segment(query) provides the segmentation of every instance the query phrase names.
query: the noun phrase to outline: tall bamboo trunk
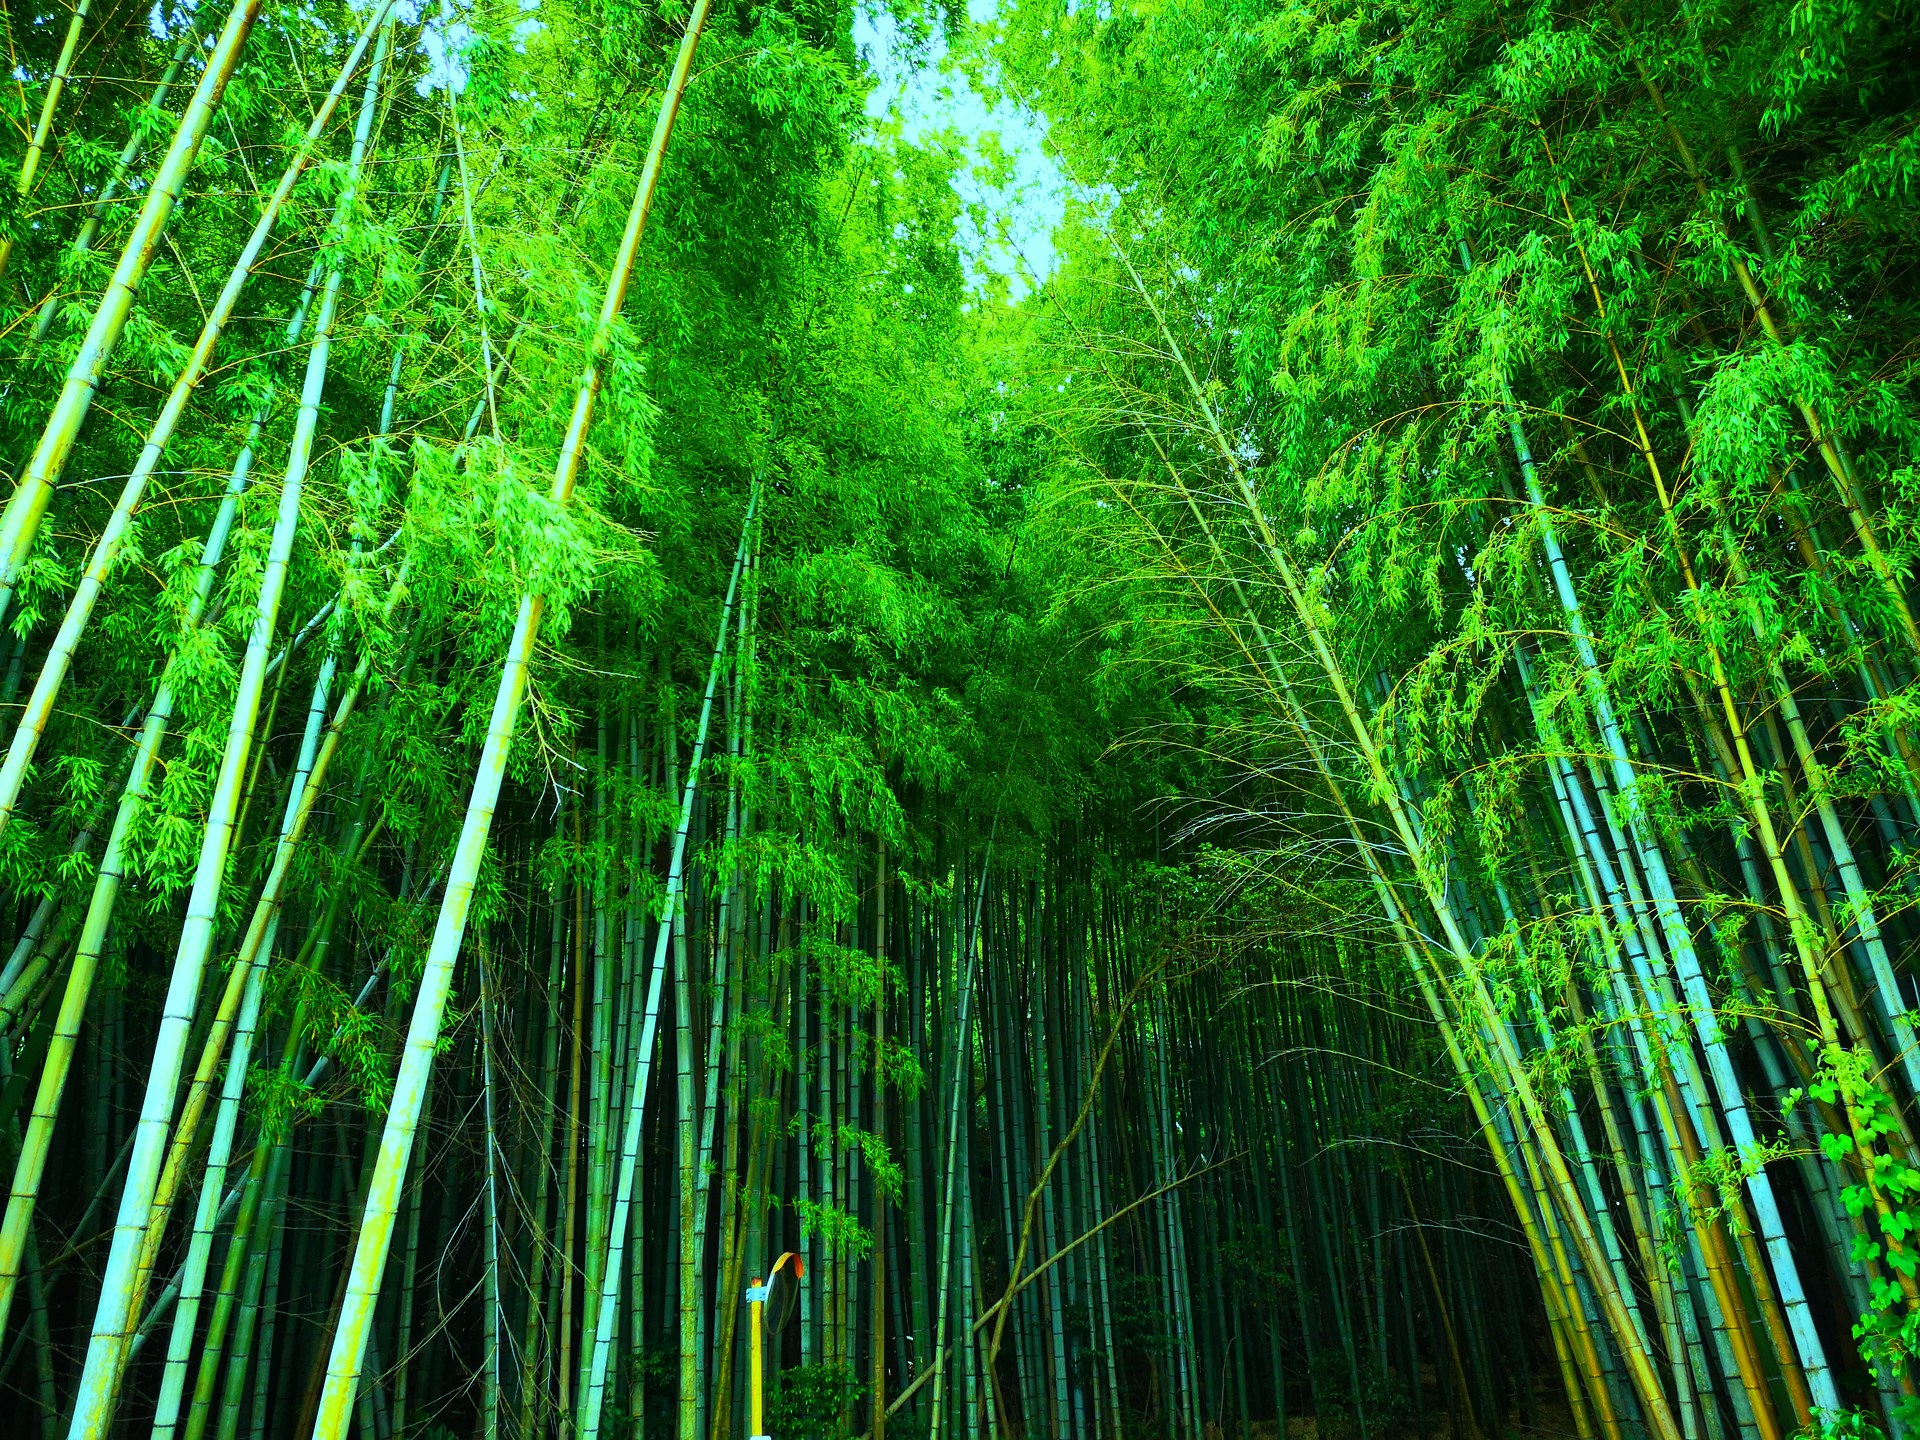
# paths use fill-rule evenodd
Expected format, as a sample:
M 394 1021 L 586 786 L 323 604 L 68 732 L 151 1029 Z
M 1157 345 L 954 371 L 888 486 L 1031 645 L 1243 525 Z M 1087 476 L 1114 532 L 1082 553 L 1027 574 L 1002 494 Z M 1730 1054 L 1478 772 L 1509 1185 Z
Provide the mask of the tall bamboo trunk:
M 356 1241 L 348 1283 L 329 1358 L 322 1397 L 315 1419 L 314 1440 L 341 1440 L 352 1412 L 398 1203 L 448 995 L 487 842 L 539 630 L 544 597 L 522 594 L 472 793 L 466 811 L 419 990 Z M 602 305 L 549 496 L 561 507 L 570 500 L 581 463 L 613 327 L 620 313 L 699 36 L 707 16 L 709 0 L 696 0 L 685 30 Z

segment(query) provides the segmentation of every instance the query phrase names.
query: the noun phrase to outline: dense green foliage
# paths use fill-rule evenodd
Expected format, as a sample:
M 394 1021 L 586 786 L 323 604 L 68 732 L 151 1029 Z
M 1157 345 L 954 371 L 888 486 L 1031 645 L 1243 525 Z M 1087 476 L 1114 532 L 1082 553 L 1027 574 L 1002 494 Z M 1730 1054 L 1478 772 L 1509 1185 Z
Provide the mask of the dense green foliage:
M 1585 1425 L 1781 1434 L 1807 1425 L 1906 1424 L 1914 1309 L 1911 986 L 1912 677 L 1920 652 L 1909 596 L 1914 468 L 1913 12 L 1844 6 L 1083 7 L 1018 6 L 978 68 L 1043 111 L 1088 210 L 1052 319 L 1052 377 L 1083 387 L 1064 417 L 1058 508 L 1081 533 L 1091 606 L 1133 667 L 1187 677 L 1186 744 L 1224 763 L 1215 832 L 1283 878 L 1324 855 L 1373 893 L 1349 905 L 1386 921 L 1480 1115 L 1534 1249 L 1570 1393 Z
M 0 606 L 0 882 L 17 943 L 0 955 L 0 1155 L 13 1178 L 0 1243 L 0 1405 L 24 1434 L 248 1436 L 751 1434 L 747 1289 L 787 1249 L 807 1267 L 772 1291 L 772 1435 L 1089 1437 L 1319 1434 L 1681 1436 L 1912 1433 L 1920 1337 L 1914 982 L 1920 452 L 1915 10 L 1910 4 L 1462 5 L 1017 0 L 981 26 L 946 11 L 896 17 L 986 91 L 1041 113 L 1073 201 L 1046 284 L 1013 307 L 956 247 L 958 147 L 873 124 L 855 10 L 821 3 L 134 7 L 10 7 L 9 175 L 0 216 Z

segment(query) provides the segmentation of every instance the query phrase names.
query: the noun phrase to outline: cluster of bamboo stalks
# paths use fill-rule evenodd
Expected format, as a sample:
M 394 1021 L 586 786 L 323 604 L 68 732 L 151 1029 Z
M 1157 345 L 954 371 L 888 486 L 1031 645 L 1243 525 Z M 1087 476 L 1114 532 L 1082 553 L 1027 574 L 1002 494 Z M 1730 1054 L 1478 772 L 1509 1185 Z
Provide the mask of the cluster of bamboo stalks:
M 83 2 L 20 79 L 45 87 L 15 191 L 31 224 L 12 230 L 8 415 L 25 455 L 0 522 L 0 598 L 8 617 L 0 833 L 16 938 L 0 972 L 7 1208 L 0 1226 L 0 1395 L 23 1433 L 211 1437 L 745 1433 L 745 1290 L 788 1248 L 806 1262 L 790 1321 L 770 1345 L 778 1433 L 1126 1435 L 1143 1423 L 1184 1440 L 1290 1406 L 1370 1426 L 1425 1403 L 1435 1315 L 1449 1336 L 1445 1405 L 1468 1428 L 1534 1393 L 1506 1382 L 1488 1314 L 1518 1325 L 1528 1299 L 1510 1247 L 1469 1232 L 1431 1248 L 1393 1225 L 1485 1213 L 1491 1194 L 1457 1156 L 1373 1165 L 1339 1148 L 1372 1133 L 1342 1097 L 1373 1082 L 1316 1054 L 1396 1044 L 1357 1007 L 1251 1003 L 1238 985 L 1202 994 L 1166 971 L 1175 930 L 1156 884 L 1090 863 L 1091 842 L 1026 845 L 1012 861 L 955 800 L 842 797 L 807 850 L 789 834 L 802 752 L 778 659 L 799 623 L 763 577 L 796 542 L 766 521 L 793 493 L 775 458 L 701 496 L 725 547 L 689 585 L 689 640 L 649 636 L 612 577 L 567 552 L 617 546 L 606 472 L 645 461 L 645 406 L 624 314 L 710 9 L 699 0 L 666 37 L 636 176 L 595 109 L 579 153 L 543 220 L 613 254 L 560 275 L 601 298 L 577 341 L 538 301 L 562 283 L 504 242 L 494 183 L 508 161 L 480 83 L 486 51 L 446 69 L 456 31 L 393 5 L 284 16 L 260 3 L 148 18 Z M 145 80 L 128 138 L 95 175 L 78 124 L 120 125 L 111 66 Z M 580 672 L 538 690 L 543 645 Z M 277 75 L 297 123 L 261 103 Z M 520 475 L 550 463 L 545 497 Z
M 1580 1435 L 1698 1440 L 1913 1423 L 1920 1307 L 1912 978 L 1915 767 L 1906 345 L 1869 326 L 1826 210 L 1776 228 L 1765 200 L 1808 190 L 1795 149 L 1750 176 L 1737 133 L 1705 160 L 1715 51 L 1665 64 L 1660 16 L 1585 13 L 1617 72 L 1569 101 L 1542 59 L 1563 31 L 1447 47 L 1448 17 L 1387 28 L 1372 55 L 1441 39 L 1418 84 L 1328 83 L 1343 58 L 1226 6 L 1226 33 L 1263 37 L 1250 61 L 1173 6 L 1150 41 L 1192 50 L 1157 77 L 1222 65 L 1281 193 L 1188 190 L 1200 167 L 1170 139 L 1146 171 L 1166 195 L 1117 199 L 1054 294 L 1077 387 L 1039 468 L 1069 481 L 1023 522 L 1039 562 L 968 526 L 1034 477 L 939 488 L 961 409 L 892 372 L 954 337 L 958 270 L 907 260 L 857 121 L 841 12 L 552 13 L 514 47 L 394 4 L 153 13 L 89 1 L 8 19 L 21 150 L 2 240 L 10 490 L 0 520 L 0 868 L 14 940 L 0 961 L 0 1362 L 5 1401 L 45 1434 L 258 1437 L 745 1432 L 743 1294 L 788 1249 L 806 1264 L 773 1350 L 775 1433 L 1199 1437 L 1312 1414 L 1320 1430 L 1494 1432 L 1553 1375 Z M 976 747 L 995 761 L 948 785 L 972 670 L 1036 712 L 1057 698 L 999 627 L 1041 649 L 1081 579 L 1155 635 L 1154 682 L 1202 746 L 1214 836 L 1265 859 L 1257 915 L 1185 886 L 1194 835 L 1146 855 L 1130 793 L 1050 771 L 1029 714 Z M 1008 70 L 1048 95 L 1089 174 L 1140 96 L 1102 94 L 1059 49 L 1113 17 L 1028 6 L 1045 62 Z M 1662 156 L 1666 200 L 1616 231 L 1597 218 L 1620 154 Z M 1437 348 L 1383 361 L 1382 316 L 1438 296 Z M 1159 132 L 1217 142 L 1239 112 L 1205 93 Z M 570 44 L 630 25 L 639 56 L 577 70 Z M 1330 105 L 1366 141 L 1287 153 Z M 1530 331 L 1534 285 L 1572 306 L 1551 348 Z M 914 502 L 901 564 L 855 553 Z M 1464 159 L 1420 135 L 1500 133 L 1514 140 Z M 1358 240 L 1303 220 L 1356 194 Z M 1868 378 L 1822 366 L 1819 338 L 1865 353 Z M 938 601 L 898 597 L 939 554 Z M 1765 114 L 1790 126 L 1817 76 Z
M 1169 329 L 1161 331 L 1228 488 L 1215 499 L 1171 463 L 1147 483 L 1187 511 L 1153 523 L 1164 566 L 1205 594 L 1249 689 L 1264 688 L 1275 743 L 1299 746 L 1429 1006 L 1525 1229 L 1582 1433 L 1791 1434 L 1846 1409 L 1836 1371 L 1853 1339 L 1865 1340 L 1883 1414 L 1892 1425 L 1909 1386 L 1906 1317 L 1916 1313 L 1906 1205 L 1916 1174 L 1905 1112 L 1916 1092 L 1909 1001 L 1892 958 L 1913 942 L 1904 852 L 1920 814 L 1904 777 L 1887 789 L 1835 782 L 1836 769 L 1906 777 L 1905 737 L 1888 704 L 1908 683 L 1900 629 L 1858 649 L 1858 690 L 1810 695 L 1764 652 L 1742 656 L 1747 684 L 1736 687 L 1720 636 L 1702 624 L 1701 675 L 1680 677 L 1694 710 L 1654 714 L 1616 704 L 1516 406 L 1504 414 L 1527 539 L 1540 546 L 1539 587 L 1564 657 L 1524 633 L 1505 642 L 1512 709 L 1448 754 L 1408 716 L 1408 692 L 1436 679 L 1431 658 L 1390 689 L 1355 675 L 1326 604 L 1289 550 Z M 1715 794 L 1685 820 L 1673 813 L 1671 793 L 1689 782 Z M 1827 544 L 1814 523 L 1786 536 L 1817 566 Z M 1270 568 L 1256 576 L 1216 533 L 1226 526 Z M 1250 597 L 1257 585 L 1288 608 L 1271 618 Z M 1478 806 L 1501 810 L 1494 850 Z M 1738 570 L 1740 544 L 1715 547 Z M 1655 725 L 1698 727 L 1663 739 Z
M 1603 7 L 1454 53 L 1444 15 L 1398 27 L 1364 11 L 1345 16 L 1400 88 L 1375 92 L 1347 53 L 1288 34 L 1180 113 L 1216 147 L 1261 132 L 1272 173 L 1231 194 L 1194 191 L 1175 146 L 1091 234 L 1128 306 L 1103 293 L 1066 302 L 1061 357 L 1095 392 L 1065 415 L 1101 545 L 1126 536 L 1131 575 L 1190 639 L 1190 678 L 1227 715 L 1205 744 L 1241 768 L 1243 794 L 1216 823 L 1251 850 L 1291 826 L 1274 866 L 1336 851 L 1419 989 L 1522 1225 L 1580 1434 L 1763 1437 L 1915 1423 L 1915 1184 L 1912 848 L 1920 822 L 1908 711 L 1919 662 L 1904 489 L 1912 413 L 1880 381 L 1911 366 L 1892 336 L 1836 298 L 1872 271 L 1850 214 L 1810 180 L 1712 47 L 1780 21 L 1765 5 L 1709 20 Z M 1089 118 L 1061 144 L 1099 180 L 1114 116 L 1154 102 L 1083 78 L 1041 79 L 1046 105 Z M 1237 17 L 1207 6 L 1128 37 L 1211 65 L 1202 34 Z M 1821 112 L 1823 143 L 1877 164 L 1869 122 Z M 1572 81 L 1543 58 L 1581 43 L 1605 48 L 1608 65 Z M 1782 240 L 1763 197 L 1814 195 Z M 1272 221 L 1279 258 L 1262 272 L 1246 233 Z M 1837 376 L 1820 343 L 1872 356 Z M 1555 333 L 1535 329 L 1549 293 L 1567 299 Z M 1620 178 L 1626 154 L 1658 168 L 1645 186 Z M 1818 286 L 1798 266 L 1830 239 Z

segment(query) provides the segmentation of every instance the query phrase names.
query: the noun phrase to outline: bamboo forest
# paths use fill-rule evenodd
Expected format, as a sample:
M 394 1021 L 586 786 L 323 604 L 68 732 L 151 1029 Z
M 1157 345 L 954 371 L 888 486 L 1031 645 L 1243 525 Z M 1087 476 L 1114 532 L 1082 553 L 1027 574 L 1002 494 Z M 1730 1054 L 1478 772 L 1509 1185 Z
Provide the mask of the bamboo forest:
M 4 0 L 0 230 L 0 1437 L 41 1440 L 1920 1440 L 1920 2 L 1886 0 Z

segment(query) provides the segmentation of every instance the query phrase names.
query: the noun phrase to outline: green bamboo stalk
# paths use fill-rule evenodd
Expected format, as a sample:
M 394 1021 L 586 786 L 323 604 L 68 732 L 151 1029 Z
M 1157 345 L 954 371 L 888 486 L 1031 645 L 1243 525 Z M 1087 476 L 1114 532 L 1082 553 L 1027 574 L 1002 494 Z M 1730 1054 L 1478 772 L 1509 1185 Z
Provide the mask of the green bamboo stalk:
M 174 1290 L 180 1296 L 155 1422 L 156 1440 L 170 1440 L 177 1423 L 188 1359 L 216 1218 L 211 1208 L 219 1197 L 246 1067 L 246 1053 L 258 1015 L 259 998 L 280 917 L 278 906 L 263 899 L 251 931 L 234 963 L 228 991 L 244 986 L 233 1042 L 234 1051 L 202 1187 L 202 1198 L 183 1272 Z M 331 656 L 317 681 L 280 829 L 280 856 L 275 867 L 284 883 L 285 861 L 310 815 L 349 704 L 344 706 L 322 746 L 321 735 L 332 669 Z M 147 1232 L 137 1290 L 143 1293 L 152 1269 L 171 1196 L 192 1146 L 197 1117 L 196 1099 L 223 1049 L 222 1017 L 218 1017 L 203 1049 L 203 1059 L 154 1198 L 155 1217 Z M 277 901 L 279 887 L 271 876 L 265 891 Z M 131 1311 L 141 1309 L 137 1297 Z
M 612 1106 L 612 1065 L 611 1019 L 613 974 L 608 956 L 607 927 L 610 885 L 606 804 L 608 752 L 605 706 L 596 707 L 596 760 L 593 801 L 595 870 L 591 881 L 592 931 L 590 962 L 593 986 L 590 1010 L 591 1041 L 587 1042 L 591 1065 L 586 1071 L 587 1163 L 583 1329 L 592 1332 L 600 1286 L 599 1268 L 604 1254 L 610 1172 L 609 1114 Z M 596 619 L 597 649 L 605 650 L 605 616 Z
M 739 1331 L 740 1305 L 727 1302 L 741 1293 L 747 1258 L 764 1254 L 763 1236 L 765 1156 L 760 1113 L 755 1102 L 767 1098 L 758 1039 L 748 1032 L 749 1017 L 767 1014 L 768 925 L 771 914 L 765 896 L 758 902 L 757 948 L 750 954 L 748 909 L 755 892 L 736 862 L 730 869 L 730 885 L 738 892 L 730 941 L 734 956 L 733 1007 L 726 1029 L 728 1088 L 727 1128 L 722 1197 L 719 1332 L 714 1349 L 717 1372 L 709 1428 L 710 1440 L 723 1440 L 744 1420 L 744 1397 L 734 1393 L 737 1362 L 750 1340 Z M 734 673 L 731 679 L 730 714 L 740 717 L 730 726 L 729 835 L 734 844 L 754 830 L 754 811 L 738 768 L 754 756 L 754 712 L 758 691 L 755 668 L 759 549 L 757 542 L 747 553 Z M 743 1142 L 747 1152 L 746 1175 L 740 1177 L 739 1158 Z
M 128 863 L 127 844 L 133 822 L 146 798 L 175 707 L 174 658 L 170 658 L 140 732 L 98 870 L 36 1094 L 32 1114 L 10 1188 L 5 1220 L 0 1223 L 0 1328 L 4 1328 L 78 1037 Z M 254 452 L 267 416 L 264 407 L 255 416 L 204 544 L 184 618 L 189 634 L 204 618 L 242 496 L 250 483 Z M 316 267 L 288 323 L 286 334 L 290 344 L 302 334 L 319 277 Z
M 488 838 L 544 606 L 542 595 L 522 594 L 484 746 L 423 974 L 355 1245 L 346 1293 L 335 1330 L 313 1440 L 342 1440 L 353 1405 L 398 1204 L 398 1193 L 411 1151 L 443 1013 Z M 550 494 L 552 504 L 563 507 L 571 497 L 601 381 L 602 367 L 621 310 L 668 142 L 711 0 L 697 0 L 686 27 L 596 325 Z
M 695 1259 L 695 1294 L 705 1295 L 709 1227 L 712 1215 L 711 1182 L 717 1120 L 728 1045 L 730 1004 L 737 1006 L 738 984 L 733 975 L 739 952 L 735 934 L 740 909 L 738 869 L 733 867 L 722 890 L 714 927 L 715 939 L 710 973 L 708 1017 L 697 1151 L 693 1168 L 693 1205 L 692 1248 Z M 702 1402 L 694 1417 L 699 1430 L 705 1431 L 709 1411 L 707 1377 L 716 1370 L 707 1335 L 707 1309 L 703 1303 L 696 1312 L 695 1338 L 700 1380 L 695 1392 Z M 738 842 L 739 802 L 737 769 L 728 769 L 726 816 L 721 836 L 723 847 Z M 737 677 L 729 687 L 727 720 L 729 760 L 739 759 L 740 722 Z M 744 632 L 748 606 L 740 604 L 737 625 Z M 744 651 L 744 635 L 736 632 L 734 643 L 736 657 Z
M 884 1440 L 886 1409 L 886 1349 L 887 1203 L 876 1187 L 874 1206 L 870 1354 L 870 1440 Z M 886 1008 L 889 939 L 887 895 L 891 885 L 886 841 L 877 842 L 875 865 L 875 918 L 873 946 L 881 977 L 875 999 L 873 1023 L 874 1130 L 884 1143 L 888 1131 L 883 1057 L 886 1040 Z
M 564 954 L 564 886 L 558 883 L 549 894 L 550 944 L 546 987 L 533 998 L 543 1013 L 541 1060 L 539 1066 L 540 1110 L 533 1156 L 534 1171 L 528 1221 L 531 1232 L 526 1287 L 528 1300 L 521 1346 L 521 1393 L 517 1433 L 524 1435 L 533 1433 L 536 1398 L 536 1360 L 550 1344 L 544 1323 L 543 1302 L 546 1291 L 546 1268 L 552 1246 L 548 1224 L 554 1167 L 548 1162 L 554 1146 L 558 1113 L 560 1015 L 558 998 L 563 994 Z M 555 835 L 560 834 L 560 816 L 555 816 Z
M 176 1091 L 201 980 L 215 941 L 220 899 L 274 634 L 300 516 L 300 499 L 316 433 L 343 273 L 337 266 L 328 277 L 315 319 L 315 331 L 280 500 L 191 893 L 172 972 L 105 1275 L 69 1433 L 71 1440 L 103 1435 L 111 1419 L 133 1323 L 140 1274 L 139 1267 L 177 1097 Z
M 153 1201 L 153 1215 L 142 1247 L 138 1293 L 142 1293 L 160 1246 L 173 1197 L 195 1143 L 198 1126 L 212 1080 L 240 1004 L 244 978 L 259 956 L 271 950 L 271 931 L 278 923 L 294 859 L 319 799 L 346 726 L 354 714 L 371 671 L 371 654 L 363 656 L 322 735 L 321 724 L 328 704 L 335 657 L 329 654 L 316 681 L 303 742 L 292 774 L 286 812 L 272 862 L 202 1048 L 202 1055 L 181 1110 Z M 362 814 L 348 838 L 346 854 L 353 859 L 366 824 Z M 404 579 L 389 594 L 382 618 L 389 618 L 404 593 Z M 318 935 L 330 934 L 338 903 L 337 891 Z
M 939 1307 L 936 1322 L 935 1350 L 943 1354 L 946 1349 L 950 1314 L 955 1304 L 951 1268 L 956 1205 L 967 1197 L 965 1187 L 956 1197 L 956 1169 L 960 1161 L 963 1087 L 968 1074 L 971 1051 L 971 1006 L 975 965 L 979 954 L 981 919 L 998 820 L 997 814 L 985 847 L 976 886 L 970 927 L 956 927 L 955 939 L 962 945 L 961 955 L 954 956 L 954 1008 L 953 1039 L 949 1061 L 947 1110 L 938 1274 Z M 934 1373 L 929 1436 L 938 1440 L 947 1417 L 945 1369 Z M 970 1255 L 963 1243 L 963 1274 Z M 972 1371 L 970 1365 L 966 1373 L 970 1390 Z
M 481 1426 L 482 1440 L 498 1440 L 501 1388 L 501 1336 L 502 1326 L 499 1245 L 500 1212 L 497 1173 L 498 1150 L 492 1046 L 493 1037 L 486 978 L 486 965 L 483 957 L 477 966 L 480 978 L 481 1046 L 485 1159 L 482 1221 L 485 1233 L 482 1298 L 483 1312 L 483 1358 Z
M 273 1224 L 273 1196 L 290 1163 L 291 1149 L 284 1138 L 261 1134 L 256 1139 L 229 1240 L 214 1305 L 201 1346 L 201 1353 L 184 1431 L 184 1440 L 202 1440 L 210 1420 L 222 1363 L 226 1356 L 235 1310 L 240 1303 L 248 1258 L 257 1233 Z

